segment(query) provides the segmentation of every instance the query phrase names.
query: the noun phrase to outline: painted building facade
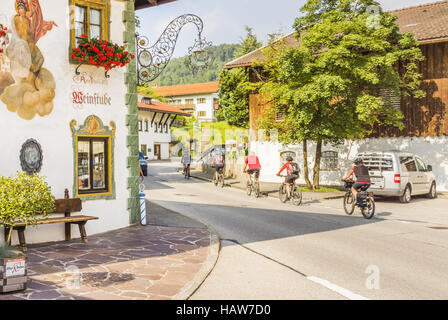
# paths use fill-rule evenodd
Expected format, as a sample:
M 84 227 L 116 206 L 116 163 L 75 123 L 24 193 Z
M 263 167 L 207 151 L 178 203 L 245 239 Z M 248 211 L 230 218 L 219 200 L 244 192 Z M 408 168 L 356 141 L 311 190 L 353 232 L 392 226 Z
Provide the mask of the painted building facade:
M 179 108 L 193 116 L 200 122 L 212 122 L 216 121 L 215 113 L 219 107 L 218 90 L 218 82 L 206 82 L 208 83 L 186 84 L 171 86 L 155 87 L 154 89 L 158 95 L 164 96 L 170 100 L 170 104 L 178 106 Z
M 427 165 L 432 165 L 437 182 L 437 190 L 448 191 L 448 150 L 446 146 L 448 142 L 448 25 L 448 1 L 440 1 L 423 5 L 396 10 L 389 12 L 398 16 L 397 23 L 401 32 L 412 32 L 419 42 L 422 52 L 426 59 L 419 64 L 419 70 L 423 76 L 422 89 L 426 91 L 426 98 L 422 99 L 407 98 L 401 100 L 399 106 L 404 115 L 404 130 L 387 127 L 378 127 L 369 139 L 353 140 L 348 140 L 340 145 L 324 144 L 322 149 L 323 155 L 320 178 L 323 185 L 340 185 L 340 180 L 352 166 L 352 161 L 358 152 L 398 150 L 415 153 L 421 157 Z M 263 168 L 261 176 L 262 181 L 282 182 L 275 174 L 282 163 L 282 156 L 290 153 L 295 156 L 299 164 L 303 163 L 302 146 L 284 146 L 274 141 L 266 142 L 254 137 L 251 141 L 251 149 L 259 155 Z M 257 130 L 257 121 L 270 106 L 263 102 L 263 97 L 258 94 L 252 94 L 249 99 L 250 123 L 250 129 Z M 256 73 L 252 69 L 252 61 L 263 58 L 261 49 L 252 52 L 227 64 L 226 68 L 242 67 L 249 68 L 251 82 L 255 81 Z M 284 38 L 286 46 L 295 46 L 299 44 L 294 34 L 290 34 Z M 310 169 L 314 163 L 313 157 L 316 144 L 309 143 L 308 152 Z M 304 183 L 303 177 L 298 183 Z
M 190 117 L 189 113 L 183 111 L 179 108 L 150 98 L 139 94 L 138 113 L 139 122 L 138 120 L 139 135 L 140 151 L 150 160 L 166 160 L 170 159 L 170 145 L 172 141 L 171 128 L 176 121 L 177 116 Z
M 87 235 L 91 235 L 128 226 L 138 221 L 138 183 L 139 179 L 138 162 L 138 122 L 135 60 L 123 68 L 115 68 L 106 74 L 104 69 L 88 65 L 78 65 L 69 55 L 82 34 L 121 45 L 126 45 L 129 52 L 135 54 L 135 2 L 131 0 L 3 0 L 0 15 L 0 22 L 7 30 L 3 51 L 0 58 L 0 132 L 4 138 L 0 142 L 1 150 L 7 150 L 7 156 L 0 158 L 0 175 L 13 176 L 24 168 L 23 158 L 32 163 L 40 158 L 39 173 L 45 177 L 55 197 L 59 199 L 64 197 L 64 190 L 68 188 L 71 198 L 81 198 L 83 207 L 81 214 L 95 216 L 100 218 L 86 224 Z M 64 240 L 64 227 L 61 223 L 28 228 L 25 233 L 28 243 Z M 29 141 L 40 147 L 41 154 L 24 149 Z M 72 225 L 73 238 L 79 237 L 78 230 Z M 13 233 L 13 244 L 17 243 L 16 233 Z

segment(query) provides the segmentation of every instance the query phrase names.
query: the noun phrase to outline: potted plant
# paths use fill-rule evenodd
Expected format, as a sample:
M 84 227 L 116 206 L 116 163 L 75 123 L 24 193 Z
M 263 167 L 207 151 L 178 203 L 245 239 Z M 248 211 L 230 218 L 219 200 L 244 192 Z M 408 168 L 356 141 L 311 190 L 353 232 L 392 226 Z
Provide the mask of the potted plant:
M 73 60 L 79 62 L 79 64 L 87 64 L 96 66 L 98 68 L 103 67 L 107 71 L 117 67 L 124 67 L 136 57 L 125 50 L 125 46 L 120 46 L 114 43 L 95 38 L 89 40 L 86 35 L 82 34 L 78 46 L 72 50 L 71 57 Z
M 26 257 L 24 253 L 18 250 L 13 250 L 10 246 L 13 228 L 16 222 L 24 222 L 26 226 L 36 224 L 39 215 L 45 217 L 55 209 L 54 205 L 55 199 L 51 192 L 50 188 L 42 176 L 37 174 L 29 175 L 23 172 L 12 178 L 8 177 L 0 176 L 0 225 L 9 231 L 5 244 L 0 247 L 0 291 L 2 293 L 26 289 L 27 274 L 26 261 Z

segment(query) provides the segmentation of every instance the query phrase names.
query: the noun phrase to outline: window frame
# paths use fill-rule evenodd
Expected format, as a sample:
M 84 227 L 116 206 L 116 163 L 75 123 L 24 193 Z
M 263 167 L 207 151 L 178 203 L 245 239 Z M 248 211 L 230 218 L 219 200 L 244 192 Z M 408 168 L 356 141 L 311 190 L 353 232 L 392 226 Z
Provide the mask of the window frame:
M 197 98 L 197 104 L 206 104 L 206 98 L 202 97 L 201 98 Z
M 321 153 L 321 157 L 320 170 L 323 171 L 335 171 L 339 170 L 339 155 L 338 151 L 330 150 L 326 150 Z M 327 164 L 331 163 L 332 161 L 334 165 L 335 163 L 335 166 L 329 165 Z M 325 164 L 326 166 L 323 165 Z
M 75 10 L 76 5 L 77 6 L 85 8 L 85 30 L 84 34 L 90 39 L 90 9 L 98 10 L 101 12 L 100 17 L 101 20 L 100 25 L 100 39 L 106 41 L 110 42 L 110 13 L 111 9 L 110 0 L 69 0 L 70 10 L 70 49 L 69 53 L 70 61 L 76 63 L 78 62 L 71 58 L 71 53 L 72 49 L 76 48 Z
M 72 134 L 73 162 L 73 194 L 75 198 L 79 198 L 83 201 L 100 200 L 112 200 L 116 199 L 115 170 L 115 161 L 114 157 L 115 151 L 115 143 L 116 129 L 117 129 L 115 121 L 110 121 L 109 126 L 105 126 L 100 118 L 92 114 L 84 120 L 84 123 L 78 126 L 77 120 L 72 119 L 69 124 L 70 130 Z M 97 191 L 90 193 L 79 193 L 78 166 L 78 140 L 85 138 L 107 138 L 108 143 L 107 146 L 107 164 L 105 161 L 105 166 L 107 166 L 107 178 L 108 183 L 106 192 L 97 192 Z
M 76 181 L 79 181 L 78 146 L 80 141 L 89 141 L 89 152 L 90 156 L 89 163 L 89 180 L 91 185 L 90 189 L 86 190 L 81 190 L 79 187 L 79 182 L 77 185 L 77 195 L 92 195 L 107 194 L 110 190 L 110 183 L 111 179 L 110 172 L 110 166 L 111 162 L 110 157 L 110 136 L 89 136 L 79 135 L 77 136 L 76 153 L 76 159 L 77 159 L 75 168 L 76 172 Z M 93 142 L 97 142 L 99 141 L 104 143 L 104 159 L 105 181 L 105 187 L 103 188 L 94 189 L 93 184 L 93 164 L 94 160 L 93 153 Z

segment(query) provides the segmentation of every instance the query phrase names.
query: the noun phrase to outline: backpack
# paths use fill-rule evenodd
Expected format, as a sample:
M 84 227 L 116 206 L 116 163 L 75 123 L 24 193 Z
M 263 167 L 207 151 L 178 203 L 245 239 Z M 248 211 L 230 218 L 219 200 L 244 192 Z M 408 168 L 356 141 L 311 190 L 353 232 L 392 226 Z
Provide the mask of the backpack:
M 299 175 L 300 171 L 298 164 L 294 162 L 290 163 L 291 174 L 294 174 Z
M 223 165 L 224 163 L 224 159 L 223 155 L 219 154 L 217 155 L 216 156 L 215 161 L 215 165 Z

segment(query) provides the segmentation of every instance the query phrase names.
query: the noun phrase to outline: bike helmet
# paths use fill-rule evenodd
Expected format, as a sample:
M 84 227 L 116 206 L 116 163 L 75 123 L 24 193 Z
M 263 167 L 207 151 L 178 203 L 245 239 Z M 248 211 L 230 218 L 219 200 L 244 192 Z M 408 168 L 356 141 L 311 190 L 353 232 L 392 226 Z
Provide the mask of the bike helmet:
M 363 163 L 363 159 L 359 157 L 354 160 L 354 164 L 357 164 L 355 165 Z
M 286 159 L 286 161 L 289 161 L 287 162 L 292 161 L 293 161 L 293 158 L 290 156 L 289 155 Z

